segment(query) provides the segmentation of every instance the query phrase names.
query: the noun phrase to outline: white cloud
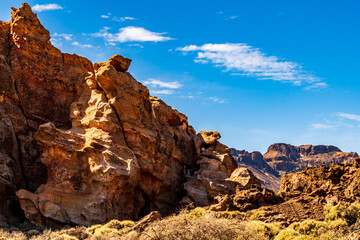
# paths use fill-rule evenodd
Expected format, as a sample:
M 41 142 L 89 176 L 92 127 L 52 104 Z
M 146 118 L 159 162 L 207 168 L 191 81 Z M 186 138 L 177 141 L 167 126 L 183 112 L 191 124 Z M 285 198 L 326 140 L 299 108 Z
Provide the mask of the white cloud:
M 132 47 L 136 47 L 143 48 L 145 47 L 140 44 L 128 44 L 128 46 Z
M 217 97 L 209 97 L 209 101 L 210 100 L 216 103 L 222 103 L 220 104 L 225 103 L 225 100 Z
M 73 34 L 61 34 L 55 33 L 51 36 L 54 37 L 63 37 L 64 39 L 69 41 L 72 40 Z
M 132 17 L 115 17 L 111 20 L 119 22 L 123 22 L 127 20 L 138 20 L 136 18 Z
M 149 87 L 150 89 L 151 94 L 168 95 L 174 94 L 175 93 L 174 89 L 179 89 L 183 87 L 183 85 L 176 81 L 168 82 L 152 78 L 149 78 L 149 79 L 143 82 L 143 84 Z
M 324 124 L 318 123 L 314 123 L 316 124 L 312 124 L 311 127 L 315 129 L 330 129 L 335 127 L 334 125 Z
M 209 62 L 213 64 L 217 67 L 221 67 L 235 75 L 248 76 L 255 77 L 261 80 L 272 80 L 284 82 L 289 82 L 295 85 L 307 85 L 307 89 L 322 88 L 328 85 L 319 78 L 308 72 L 302 70 L 302 66 L 294 62 L 280 60 L 277 56 L 268 56 L 260 51 L 260 50 L 244 43 L 230 44 L 232 43 L 226 43 L 224 44 L 206 44 L 201 46 L 191 45 L 176 49 L 184 53 L 191 52 L 198 52 L 194 62 L 205 64 Z
M 105 39 L 108 43 L 113 43 L 117 42 L 121 43 L 126 42 L 156 42 L 172 40 L 172 38 L 166 36 L 162 36 L 166 33 L 162 33 L 152 32 L 141 27 L 128 26 L 123 28 L 119 29 L 119 32 L 114 34 L 108 32 L 109 29 L 105 27 L 106 28 L 101 29 L 98 33 L 91 34 L 91 36 L 96 37 L 101 37 Z
M 240 16 L 231 16 L 225 19 L 229 20 L 232 20 L 238 18 Z
M 52 10 L 56 10 L 63 9 L 63 7 L 58 4 L 53 3 L 51 4 L 45 4 L 41 5 L 37 4 L 32 7 L 32 10 L 36 12 L 40 12 Z
M 171 82 L 167 82 L 156 79 L 150 78 L 148 80 L 144 81 L 144 83 L 145 85 L 149 85 L 151 87 L 160 88 L 177 89 L 181 88 L 183 85 L 176 81 Z
M 92 48 L 95 46 L 88 44 L 80 44 L 80 43 L 76 41 L 71 44 L 74 46 L 76 46 L 82 48 Z
M 345 113 L 337 113 L 336 115 L 343 118 L 351 120 L 359 121 L 360 123 L 360 115 Z
M 110 18 L 110 16 L 108 15 L 101 15 L 101 18 Z
M 185 96 L 181 96 L 181 98 L 191 99 L 195 99 L 198 98 L 192 95 L 187 95 Z
M 174 91 L 172 90 L 166 89 L 164 90 L 150 90 L 152 94 L 169 95 L 170 95 L 174 93 Z
M 324 82 L 316 82 L 311 85 L 305 88 L 307 90 L 313 89 L 326 88 L 328 85 Z

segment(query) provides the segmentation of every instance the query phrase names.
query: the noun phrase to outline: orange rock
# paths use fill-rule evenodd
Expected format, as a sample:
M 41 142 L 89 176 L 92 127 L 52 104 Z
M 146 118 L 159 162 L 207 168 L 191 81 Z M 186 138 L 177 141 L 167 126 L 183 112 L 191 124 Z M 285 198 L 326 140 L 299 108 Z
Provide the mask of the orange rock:
M 11 127 L 16 135 L 14 143 L 17 159 L 3 151 L 0 152 L 10 157 L 15 164 L 8 165 L 16 178 L 11 178 L 7 189 L 13 189 L 3 192 L 0 187 L 0 196 L 6 196 L 14 202 L 16 201 L 14 189 L 26 188 L 34 192 L 38 186 L 46 181 L 47 176 L 45 167 L 40 161 L 40 150 L 33 138 L 33 134 L 38 130 L 38 126 L 49 121 L 62 128 L 70 126 L 69 112 L 70 106 L 80 95 L 80 86 L 84 78 L 83 74 L 92 70 L 91 62 L 79 56 L 67 54 L 63 54 L 49 43 L 50 34 L 41 24 L 36 15 L 31 10 L 30 6 L 24 3 L 19 9 L 12 8 L 11 22 L 0 22 L 0 108 L 4 111 L 12 126 Z M 18 215 L 16 203 L 6 207 L 13 210 L 13 214 Z M 6 211 L 0 211 L 1 216 Z
M 180 200 L 185 197 L 184 186 L 191 200 L 204 204 L 220 194 L 235 192 L 236 183 L 228 179 L 236 164 L 230 153 L 230 149 L 218 142 L 220 134 L 216 132 L 202 132 L 196 136 L 196 132 L 189 124 L 185 115 L 172 108 L 156 97 L 151 97 L 147 88 L 132 77 L 127 71 L 131 63 L 130 59 L 117 55 L 112 57 L 106 62 L 93 65 L 89 60 L 76 55 L 64 54 L 51 45 L 49 32 L 42 26 L 36 15 L 26 3 L 18 9 L 13 9 L 11 22 L 0 22 L 0 127 L 0 168 L 0 201 L 5 203 L 0 208 L 0 213 L 6 217 L 16 213 L 10 211 L 17 205 L 14 191 L 18 190 L 16 194 L 26 217 L 32 222 L 40 225 L 49 224 L 53 225 L 72 224 L 88 225 L 107 222 L 112 219 L 138 219 L 152 211 L 158 211 L 162 214 L 169 214 L 179 207 Z
M 238 168 L 231 174 L 230 179 L 231 181 L 235 181 L 241 184 L 241 186 L 246 188 L 251 186 L 252 185 L 261 185 L 260 182 L 250 170 L 246 168 Z

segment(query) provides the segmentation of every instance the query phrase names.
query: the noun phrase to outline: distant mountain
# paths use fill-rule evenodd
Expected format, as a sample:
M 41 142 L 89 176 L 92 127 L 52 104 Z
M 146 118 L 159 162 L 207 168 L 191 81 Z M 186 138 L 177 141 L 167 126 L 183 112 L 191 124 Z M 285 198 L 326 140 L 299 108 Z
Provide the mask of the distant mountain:
M 286 174 L 300 171 L 308 167 L 313 167 L 335 163 L 349 162 L 353 159 L 358 157 L 357 152 L 343 152 L 338 148 L 334 146 L 316 145 L 317 146 L 309 145 L 295 146 L 283 143 L 277 143 L 270 146 L 264 155 L 257 151 L 250 153 L 244 150 L 237 150 L 231 147 L 231 153 L 240 167 L 248 167 L 260 180 L 263 185 L 275 191 L 279 190 L 281 176 Z

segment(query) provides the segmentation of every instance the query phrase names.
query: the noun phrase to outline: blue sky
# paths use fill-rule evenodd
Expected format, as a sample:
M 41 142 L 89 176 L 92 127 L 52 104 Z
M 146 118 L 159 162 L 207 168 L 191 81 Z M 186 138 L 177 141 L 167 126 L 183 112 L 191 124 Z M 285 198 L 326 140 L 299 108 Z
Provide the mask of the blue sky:
M 136 79 L 149 87 L 151 93 L 188 116 L 190 124 L 197 130 L 218 130 L 222 136 L 222 142 L 229 146 L 250 151 L 258 150 L 264 153 L 269 145 L 276 142 L 284 142 L 296 145 L 309 144 L 331 144 L 339 147 L 344 151 L 360 151 L 360 112 L 358 95 L 360 90 L 360 46 L 360 17 L 358 13 L 360 2 L 356 1 L 313 0 L 271 1 L 267 0 L 179 1 L 109 1 L 29 0 L 28 4 L 36 10 L 39 18 L 52 35 L 52 43 L 64 52 L 80 54 L 94 62 L 105 61 L 115 53 L 134 59 L 129 70 Z M 21 0 L 1 0 L 0 19 L 8 21 L 10 17 L 10 7 L 20 7 Z

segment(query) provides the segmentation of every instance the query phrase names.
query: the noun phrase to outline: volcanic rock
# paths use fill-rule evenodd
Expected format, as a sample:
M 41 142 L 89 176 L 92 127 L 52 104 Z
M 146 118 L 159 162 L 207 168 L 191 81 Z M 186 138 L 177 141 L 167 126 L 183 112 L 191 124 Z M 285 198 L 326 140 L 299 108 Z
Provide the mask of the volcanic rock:
M 229 179 L 232 172 L 236 169 L 237 165 L 231 154 L 230 149 L 218 141 L 220 134 L 215 131 L 203 131 L 198 133 L 195 139 L 195 143 L 198 154 L 197 164 L 199 168 L 196 172 L 188 172 L 187 177 L 186 175 L 187 180 L 183 187 L 187 193 L 187 198 L 191 199 L 195 204 L 197 206 L 205 206 L 214 201 L 215 197 L 221 194 L 230 194 L 235 192 L 236 188 L 236 182 L 232 181 Z
M 218 132 L 202 132 L 197 135 L 195 131 L 189 124 L 185 115 L 172 108 L 156 97 L 151 97 L 147 88 L 132 77 L 128 70 L 131 60 L 119 55 L 112 56 L 106 63 L 93 64 L 88 60 L 76 55 L 64 54 L 51 45 L 49 32 L 42 26 L 36 15 L 26 3 L 18 9 L 13 9 L 11 22 L 0 22 L 0 157 L 0 200 L 3 204 L 0 208 L 0 213 L 4 218 L 17 215 L 19 201 L 26 217 L 33 223 L 40 225 L 48 224 L 58 226 L 69 224 L 89 225 L 106 222 L 112 219 L 138 219 L 155 210 L 165 215 L 177 209 L 182 198 L 186 197 L 186 190 L 190 200 L 205 205 L 221 193 L 234 193 L 236 183 L 228 179 L 237 165 L 226 146 L 217 141 L 221 137 Z
M 261 185 L 259 179 L 255 177 L 255 176 L 249 169 L 245 168 L 238 168 L 234 171 L 233 171 L 230 177 L 230 180 L 233 181 L 239 182 L 244 188 L 247 188 L 251 186 L 252 185 Z
M 299 172 L 289 174 L 282 176 L 280 190 L 277 195 L 279 199 L 278 204 L 267 206 L 262 209 L 262 213 L 258 220 L 270 222 L 277 221 L 281 221 L 287 224 L 307 219 L 322 220 L 325 218 L 323 209 L 326 204 L 330 204 L 335 205 L 340 204 L 348 204 L 354 202 L 360 201 L 360 192 L 359 188 L 360 180 L 360 159 L 356 159 L 350 162 L 332 164 L 329 166 L 324 166 L 308 168 Z
M 1 162 L 2 167 L 0 171 L 1 178 L 0 201 L 4 204 L 0 207 L 8 210 L 0 210 L 0 215 L 8 217 L 14 217 L 19 214 L 16 205 L 18 205 L 14 191 L 20 188 L 26 188 L 33 191 L 42 183 L 46 181 L 47 176 L 45 167 L 40 161 L 40 149 L 32 137 L 42 123 L 51 122 L 60 128 L 66 128 L 70 126 L 70 105 L 79 97 L 81 84 L 85 74 L 93 71 L 91 62 L 77 55 L 63 54 L 57 49 L 51 45 L 49 32 L 42 26 L 37 17 L 31 10 L 30 6 L 25 3 L 18 9 L 13 8 L 11 19 L 8 23 L 0 21 L 0 106 L 2 130 L 1 135 L 2 146 L 7 148 L 0 148 Z

